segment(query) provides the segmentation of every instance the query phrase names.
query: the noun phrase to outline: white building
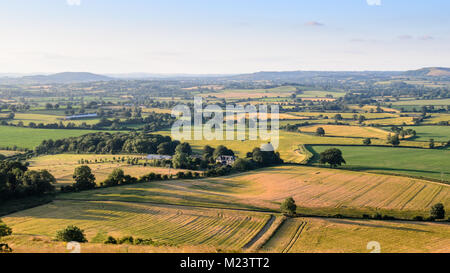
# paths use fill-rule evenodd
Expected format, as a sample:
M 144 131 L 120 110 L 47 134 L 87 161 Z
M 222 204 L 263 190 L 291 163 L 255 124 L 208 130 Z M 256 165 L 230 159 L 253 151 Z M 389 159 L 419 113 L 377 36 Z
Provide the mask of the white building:
M 219 163 L 223 165 L 233 165 L 236 159 L 238 159 L 234 156 L 231 156 L 224 155 L 217 157 L 216 162 L 217 163 Z
M 149 155 L 147 155 L 146 159 L 151 160 L 171 160 L 172 158 L 172 156 L 165 155 L 151 154 Z

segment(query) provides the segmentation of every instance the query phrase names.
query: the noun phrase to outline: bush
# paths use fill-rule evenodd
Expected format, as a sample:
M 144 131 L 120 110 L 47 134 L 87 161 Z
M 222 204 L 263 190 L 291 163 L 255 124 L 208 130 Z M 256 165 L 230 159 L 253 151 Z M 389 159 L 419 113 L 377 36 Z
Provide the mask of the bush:
M 111 236 L 110 235 L 104 243 L 105 244 L 116 244 L 118 243 L 116 239 L 113 237 Z
M 289 198 L 287 198 L 281 205 L 281 210 L 283 213 L 293 216 L 291 215 L 295 215 L 297 206 L 296 207 L 295 200 L 291 197 Z
M 430 213 L 431 217 L 433 217 L 435 219 L 444 219 L 445 217 L 445 212 L 444 205 L 441 203 L 437 203 L 439 204 L 436 204 L 431 208 Z
M 0 253 L 11 253 L 12 251 L 12 250 L 9 246 L 8 244 L 4 244 L 0 243 Z
M 0 220 L 0 238 L 3 237 L 8 236 L 12 234 L 12 229 L 9 227 L 4 223 Z
M 373 219 L 380 220 L 384 219 L 383 218 L 383 217 L 380 213 L 376 213 L 373 217 Z
M 145 239 L 137 238 L 134 242 L 135 245 L 153 245 L 156 243 L 151 239 Z
M 82 243 L 87 242 L 86 237 L 85 239 L 84 231 L 79 228 L 75 226 L 71 225 L 72 226 L 69 226 L 63 230 L 57 232 L 57 239 L 58 241 L 69 242 L 73 242 L 71 241 Z
M 412 219 L 415 221 L 424 221 L 424 218 L 421 216 L 416 216 Z
M 385 215 L 381 218 L 384 220 L 396 220 L 396 218 L 392 216 L 386 215 Z
M 134 240 L 132 236 L 126 236 L 124 237 L 119 240 L 119 244 L 133 244 L 134 242 Z

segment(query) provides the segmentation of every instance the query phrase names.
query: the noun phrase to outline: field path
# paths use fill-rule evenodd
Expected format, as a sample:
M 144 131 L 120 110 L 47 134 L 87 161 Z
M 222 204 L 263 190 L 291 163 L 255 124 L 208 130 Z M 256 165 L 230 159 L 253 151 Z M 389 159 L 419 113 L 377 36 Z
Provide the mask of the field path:
M 245 245 L 244 245 L 243 249 L 247 249 L 249 248 L 255 243 L 267 232 L 274 222 L 276 218 L 274 215 L 271 215 L 270 218 L 261 230 Z
M 308 222 L 302 222 L 298 227 L 295 233 L 292 237 L 287 245 L 282 251 L 282 253 L 288 253 L 296 242 L 300 236 L 307 223 Z

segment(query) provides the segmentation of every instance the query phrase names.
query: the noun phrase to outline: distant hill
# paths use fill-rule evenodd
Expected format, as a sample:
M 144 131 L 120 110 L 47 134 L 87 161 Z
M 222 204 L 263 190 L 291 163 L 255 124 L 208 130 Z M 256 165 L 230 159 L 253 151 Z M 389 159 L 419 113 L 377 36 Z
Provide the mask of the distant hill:
M 405 75 L 408 76 L 427 77 L 450 77 L 450 68 L 438 67 L 430 67 L 428 68 L 424 68 L 416 70 L 413 70 L 405 72 Z
M 371 78 L 387 78 L 393 76 L 401 75 L 401 72 L 389 71 L 279 71 L 281 72 L 275 71 L 271 72 L 269 71 L 265 71 L 248 74 L 244 74 L 232 76 L 230 77 L 237 80 L 252 80 L 261 81 L 265 80 L 278 81 L 287 81 L 296 82 L 311 79 L 321 79 L 319 78 L 328 79 L 337 79 L 350 78 L 355 77 L 368 79 Z
M 31 84 L 38 83 L 42 84 L 57 83 L 78 83 L 85 82 L 106 81 L 110 81 L 115 79 L 110 77 L 96 74 L 85 72 L 65 72 L 61 73 L 47 75 L 37 75 L 27 76 L 16 78 L 1 78 L 0 83 L 11 84 Z

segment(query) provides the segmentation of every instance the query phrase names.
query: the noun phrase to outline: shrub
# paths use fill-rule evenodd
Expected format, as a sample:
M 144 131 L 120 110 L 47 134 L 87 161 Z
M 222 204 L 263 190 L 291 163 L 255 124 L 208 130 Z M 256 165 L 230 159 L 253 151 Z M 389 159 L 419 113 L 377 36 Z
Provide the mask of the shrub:
M 12 250 L 9 246 L 8 244 L 4 244 L 0 243 L 0 253 L 11 253 L 12 251 Z
M 137 238 L 134 242 L 135 245 L 153 245 L 156 243 L 151 239 L 145 239 Z
M 415 221 L 424 221 L 424 218 L 421 216 L 416 216 L 412 219 Z
M 376 213 L 373 217 L 373 219 L 380 220 L 382 220 L 383 216 L 379 213 Z
M 75 226 L 71 225 L 72 226 L 69 226 L 63 230 L 57 232 L 57 239 L 58 241 L 69 242 L 75 241 L 76 242 L 82 243 L 87 242 L 86 237 L 85 239 L 84 231 L 79 228 Z
M 119 244 L 133 244 L 134 242 L 134 240 L 132 236 L 124 236 L 126 237 L 122 237 L 119 241 Z
M 431 208 L 430 213 L 431 217 L 433 217 L 435 219 L 444 219 L 445 217 L 445 212 L 444 205 L 441 203 L 437 203 L 439 204 L 436 204 Z
M 395 220 L 396 218 L 392 216 L 386 215 L 385 215 L 381 218 L 384 220 Z
M 12 234 L 12 229 L 9 227 L 4 223 L 0 220 L 0 238 L 3 237 L 8 236 Z
M 118 243 L 116 239 L 113 237 L 111 236 L 110 235 L 104 243 L 105 244 L 116 244 Z

